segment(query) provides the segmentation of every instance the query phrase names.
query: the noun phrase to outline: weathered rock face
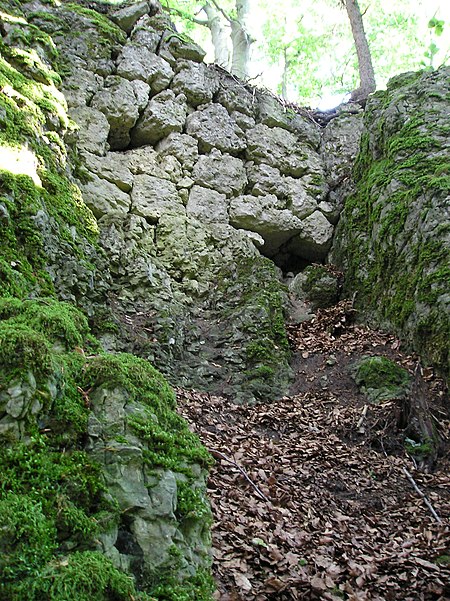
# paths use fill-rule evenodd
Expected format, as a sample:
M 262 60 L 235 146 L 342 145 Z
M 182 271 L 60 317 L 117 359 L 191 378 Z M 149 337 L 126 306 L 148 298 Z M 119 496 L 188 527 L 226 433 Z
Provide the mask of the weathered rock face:
M 128 354 L 109 355 L 102 352 L 90 334 L 86 318 L 72 306 L 50 298 L 40 301 L 0 298 L 0 414 L 1 460 L 5 486 L 0 497 L 0 513 L 3 523 L 0 545 L 3 551 L 1 593 L 5 598 L 24 597 L 27 583 L 33 583 L 33 600 L 48 598 L 46 582 L 54 583 L 54 571 L 62 568 L 65 579 L 64 594 L 77 597 L 80 580 L 70 558 L 102 561 L 98 569 L 104 588 L 91 582 L 92 590 L 102 599 L 115 588 L 107 582 L 107 574 L 116 579 L 117 599 L 124 600 L 137 594 L 132 579 L 122 591 L 123 572 L 134 575 L 137 586 L 150 592 L 157 571 L 166 571 L 173 578 L 182 579 L 208 570 L 210 511 L 205 495 L 206 468 L 210 462 L 208 454 L 175 411 L 175 397 L 165 380 L 148 362 Z M 30 581 L 20 568 L 21 545 L 37 545 L 30 555 L 31 566 L 38 575 Z M 14 504 L 27 509 L 25 530 L 14 528 Z M 46 532 L 41 532 L 32 517 L 37 510 L 46 524 Z M 92 351 L 89 359 L 79 350 L 83 347 Z M 51 584 L 50 593 L 58 595 L 59 588 Z M 60 559 L 69 553 L 69 561 Z
M 67 70 L 81 70 L 82 76 L 77 84 L 73 75 L 63 81 L 63 91 L 68 83 L 68 97 L 73 117 L 83 129 L 103 123 L 103 134 L 95 137 L 95 142 L 81 134 L 79 144 L 84 153 L 88 169 L 92 170 L 90 154 L 106 156 L 120 167 L 124 161 L 123 155 L 114 151 L 145 147 L 155 148 L 154 162 L 162 168 L 161 177 L 172 181 L 178 188 L 177 192 L 186 214 L 197 217 L 201 228 L 203 219 L 210 223 L 230 224 L 234 229 L 254 232 L 251 237 L 260 241 L 260 251 L 282 265 L 286 254 L 297 257 L 299 261 L 323 260 L 330 247 L 337 209 L 324 202 L 329 190 L 320 149 L 320 129 L 313 121 L 282 106 L 276 98 L 259 93 L 255 95 L 250 88 L 231 79 L 224 73 L 200 62 L 202 55 L 196 46 L 179 38 L 163 15 L 142 14 L 143 5 L 137 11 L 126 10 L 126 17 L 122 17 L 122 8 L 112 12 L 111 18 L 123 28 L 128 37 L 119 41 L 121 50 L 113 49 L 117 58 L 106 74 L 91 67 L 84 36 L 76 42 L 69 32 L 58 41 L 58 48 L 67 62 Z M 146 217 L 156 220 L 159 209 L 152 210 L 149 206 L 155 203 L 166 208 L 174 203 L 172 190 L 164 191 L 159 183 L 154 199 L 147 202 Z M 104 194 L 100 194 L 99 207 L 93 207 L 91 190 L 100 185 L 95 178 L 82 188 L 95 215 L 105 214 Z M 128 211 L 127 203 L 122 200 L 122 193 L 116 194 L 107 185 L 111 199 L 111 213 Z M 131 213 L 142 214 L 142 203 L 132 200 Z M 96 177 L 105 177 L 94 168 Z M 163 156 L 172 160 L 164 165 Z M 225 194 L 224 200 L 213 193 Z M 110 148 L 104 148 L 106 138 Z M 200 188 L 215 191 L 210 194 Z
M 366 108 L 362 144 L 355 171 L 356 192 L 347 201 L 338 229 L 331 257 L 333 261 L 342 266 L 346 274 L 346 290 L 358 292 L 356 300 L 359 309 L 371 315 L 375 321 L 402 334 L 426 360 L 438 366 L 447 374 L 449 368 L 450 302 L 449 289 L 450 279 L 449 180 L 448 94 L 450 86 L 450 69 L 442 68 L 435 72 L 413 73 L 402 75 L 392 80 L 386 92 L 378 92 L 371 97 Z
M 0 493 L 0 597 L 5 599 L 56 600 L 89 598 L 146 601 L 154 589 L 157 595 L 211 599 L 209 507 L 204 490 L 209 455 L 175 411 L 175 397 L 164 378 L 147 361 L 125 353 L 107 354 L 92 335 L 85 315 L 74 306 L 79 305 L 92 320 L 116 330 L 105 302 L 113 284 L 107 256 L 98 243 L 98 224 L 75 183 L 75 173 L 85 181 L 85 199 L 98 219 L 130 219 L 125 231 L 132 254 L 134 235 L 153 248 L 152 226 L 139 213 L 129 214 L 133 201 L 139 206 L 147 181 L 136 187 L 132 178 L 154 178 L 164 193 L 177 189 L 170 179 L 177 171 L 172 159 L 164 159 L 161 166 L 136 156 L 119 165 L 106 152 L 110 130 L 127 131 L 105 102 L 101 110 L 84 104 L 103 87 L 103 78 L 111 77 L 110 53 L 104 55 L 105 41 L 120 40 L 122 34 L 105 19 L 83 7 L 61 8 L 55 16 L 35 4 L 28 6 L 37 22 L 50 30 L 75 24 L 89 36 L 76 42 L 68 36 L 68 51 L 74 63 L 82 65 L 79 88 L 70 83 L 74 110 L 85 130 L 79 136 L 88 168 L 82 167 L 75 141 L 75 125 L 68 119 L 66 101 L 55 85 L 61 82 L 51 65 L 56 56 L 51 38 L 30 23 L 16 7 L 3 8 L 1 16 L 0 108 L 0 461 L 2 468 L 2 489 Z M 99 61 L 89 60 L 88 44 L 98 53 Z
M 284 393 L 290 381 L 289 352 L 284 324 L 287 291 L 276 265 L 298 271 L 312 261 L 325 261 L 342 205 L 347 203 L 331 256 L 348 271 L 347 291 L 360 290 L 358 300 L 409 335 L 431 360 L 443 365 L 449 302 L 443 284 L 448 276 L 448 228 L 441 215 L 448 209 L 448 144 L 445 117 L 449 72 L 407 77 L 371 99 L 355 182 L 350 176 L 361 133 L 361 111 L 346 106 L 324 131 L 303 112 L 291 112 L 274 97 L 253 90 L 203 62 L 204 51 L 178 34 L 151 1 L 100 9 L 110 16 L 73 4 L 50 5 L 36 0 L 1 13 L 0 180 L 0 438 L 9 480 L 0 499 L 1 545 L 9 576 L 0 591 L 4 598 L 28 598 L 32 573 L 34 601 L 53 594 L 63 577 L 66 596 L 77 597 L 77 573 L 95 564 L 97 599 L 146 600 L 149 593 L 166 599 L 165 583 L 176 598 L 210 599 L 208 540 L 209 510 L 205 498 L 205 472 L 209 457 L 174 412 L 174 395 L 149 360 L 178 385 L 223 392 L 235 402 L 269 401 Z M 294 278 L 290 290 L 310 303 L 298 318 L 309 318 L 308 306 L 333 303 L 340 287 L 332 272 L 317 266 Z M 33 516 L 19 541 L 14 514 Z M 91 331 L 81 312 L 60 300 L 70 301 L 88 315 Z M 15 476 L 26 465 L 26 479 Z
M 255 92 L 212 66 L 204 65 L 199 47 L 177 36 L 166 17 L 139 6 L 111 10 L 110 18 L 123 29 L 122 33 L 109 22 L 98 27 L 89 11 L 82 10 L 73 18 L 87 21 L 84 26 L 55 37 L 68 74 L 61 85 L 67 95 L 71 117 L 80 125 L 77 148 L 83 166 L 79 184 L 84 200 L 98 221 L 101 246 L 108 258 L 112 284 L 108 287 L 109 320 L 103 315 L 94 325 L 107 349 L 134 351 L 156 363 L 174 382 L 229 393 L 241 400 L 262 400 L 281 394 L 289 380 L 288 349 L 282 330 L 285 290 L 279 281 L 276 268 L 261 255 L 274 259 L 280 265 L 323 260 L 330 247 L 337 210 L 327 202 L 328 186 L 320 147 L 320 129 L 313 121 L 282 106 L 276 98 Z M 28 7 L 37 23 L 52 32 L 54 17 L 68 22 L 70 13 L 66 7 L 53 8 L 35 3 Z M 246 289 L 265 283 L 268 277 L 270 294 L 250 296 Z M 93 63 L 88 49 L 101 46 L 101 66 Z M 248 344 L 264 347 L 264 351 L 256 354 L 248 351 Z M 206 320 L 218 325 L 205 328 Z M 263 324 L 259 332 L 254 323 Z

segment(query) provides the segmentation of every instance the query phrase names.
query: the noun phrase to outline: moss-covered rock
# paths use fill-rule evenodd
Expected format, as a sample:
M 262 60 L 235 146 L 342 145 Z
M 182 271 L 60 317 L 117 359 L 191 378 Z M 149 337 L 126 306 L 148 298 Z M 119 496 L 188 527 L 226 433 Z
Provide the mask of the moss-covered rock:
M 393 361 L 383 356 L 372 356 L 368 357 L 364 357 L 355 364 L 352 368 L 353 376 L 357 384 L 370 401 L 375 403 L 388 400 L 405 398 L 410 390 L 412 381 L 410 374 L 408 372 Z
M 448 122 L 448 87 L 450 83 L 450 69 L 444 66 L 437 71 L 408 74 L 391 80 L 386 91 L 375 93 L 368 102 L 365 115 L 365 128 L 354 174 L 358 191 L 347 200 L 336 236 L 331 259 L 346 271 L 345 286 L 348 295 L 357 292 L 356 305 L 363 313 L 370 315 L 374 322 L 395 329 L 429 362 L 437 366 L 447 377 L 449 367 L 450 309 L 449 305 L 450 263 L 448 196 L 450 185 Z
M 30 589 L 29 599 L 65 599 L 64 591 L 80 588 L 77 599 L 89 596 L 101 600 L 110 598 L 125 599 L 136 594 L 135 582 L 150 594 L 151 587 L 163 591 L 166 585 L 173 593 L 173 598 L 196 598 L 195 578 L 203 573 L 198 599 L 212 586 L 208 580 L 210 508 L 205 496 L 205 471 L 211 459 L 182 418 L 175 413 L 175 396 L 162 376 L 146 361 L 127 354 L 109 355 L 103 353 L 89 332 L 86 318 L 73 306 L 50 298 L 24 301 L 14 298 L 2 298 L 0 302 L 0 421 L 2 480 L 0 487 L 0 515 L 3 525 L 0 535 L 2 577 L 0 598 L 20 599 L 26 589 Z M 97 564 L 98 572 L 95 578 L 86 579 L 84 565 Z M 162 565 L 165 576 L 154 582 L 152 576 Z
M 317 264 L 314 264 L 307 267 L 292 280 L 289 285 L 290 290 L 298 299 L 307 301 L 311 305 L 312 309 L 325 308 L 332 306 L 338 302 L 341 285 L 341 274 L 339 274 L 329 265 L 325 266 Z
M 241 260 L 232 268 L 224 268 L 219 276 L 215 302 L 222 304 L 219 320 L 219 326 L 224 334 L 229 335 L 229 346 L 236 349 L 234 360 L 242 359 L 242 382 L 234 377 L 229 390 L 240 401 L 246 400 L 246 389 L 258 401 L 270 401 L 274 394 L 283 394 L 287 387 L 291 376 L 289 365 L 290 351 L 285 328 L 286 289 L 278 280 L 273 263 L 266 258 L 260 257 L 253 259 Z M 239 343 L 243 345 L 239 353 Z
M 83 30 L 89 32 L 91 45 L 86 50 L 86 64 L 108 67 L 112 46 L 124 36 L 105 16 L 81 6 L 33 4 L 34 13 L 25 18 L 20 4 L 2 3 L 2 32 L 0 66 L 0 276 L 0 430 L 2 479 L 0 485 L 0 572 L 0 600 L 64 601 L 69 598 L 105 600 L 211 599 L 212 584 L 209 551 L 210 508 L 205 495 L 205 476 L 210 456 L 175 411 L 175 396 L 161 375 L 145 361 L 127 354 L 105 355 L 91 333 L 86 314 L 107 322 L 110 314 L 104 304 L 110 275 L 103 252 L 98 245 L 97 222 L 83 200 L 74 178 L 80 165 L 76 147 L 76 127 L 68 118 L 65 100 L 58 88 L 65 73 L 54 70 L 64 64 L 52 40 L 65 35 L 71 42 Z
M 83 202 L 78 188 L 71 177 L 68 157 L 75 152 L 68 142 L 75 128 L 67 116 L 65 98 L 55 85 L 61 81 L 52 64 L 58 54 L 51 38 L 23 17 L 5 12 L 1 15 L 9 34 L 1 40 L 0 84 L 6 92 L 0 96 L 0 112 L 3 116 L 0 129 L 0 259 L 0 296 L 52 295 L 56 292 L 63 298 L 84 304 L 92 311 L 92 302 L 104 290 L 108 276 L 96 242 L 98 231 L 93 215 Z

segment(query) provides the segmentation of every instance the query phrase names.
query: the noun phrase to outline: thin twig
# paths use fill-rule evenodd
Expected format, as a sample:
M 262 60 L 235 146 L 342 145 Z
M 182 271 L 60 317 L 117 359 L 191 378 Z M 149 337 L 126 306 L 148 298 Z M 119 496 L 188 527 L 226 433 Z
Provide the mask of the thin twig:
M 430 502 L 426 496 L 419 488 L 412 476 L 407 469 L 403 466 L 403 471 L 415 490 L 423 499 L 428 508 L 435 519 L 438 523 L 442 523 L 442 521 L 434 509 Z
M 219 11 L 224 17 L 228 22 L 230 25 L 233 21 L 233 19 L 224 11 L 222 7 L 220 7 L 216 0 L 212 0 L 212 2 L 214 5 L 217 11 Z
M 220 458 L 229 463 L 233 465 L 241 472 L 244 477 L 251 485 L 263 500 L 270 503 L 270 501 L 267 497 L 259 488 L 250 478 L 244 468 L 240 466 L 233 460 L 228 457 L 221 452 L 215 449 L 208 449 L 213 456 L 213 457 Z
M 386 458 L 388 458 L 388 454 L 386 452 L 383 441 L 384 440 L 380 440 L 381 447 L 384 454 Z

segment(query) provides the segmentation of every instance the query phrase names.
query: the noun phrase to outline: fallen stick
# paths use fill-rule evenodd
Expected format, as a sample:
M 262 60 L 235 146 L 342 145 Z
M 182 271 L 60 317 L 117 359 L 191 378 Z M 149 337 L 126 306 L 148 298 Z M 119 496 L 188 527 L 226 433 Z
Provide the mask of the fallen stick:
M 364 405 L 364 407 L 360 418 L 357 424 L 357 429 L 360 434 L 361 432 L 361 434 L 365 432 L 365 429 L 363 425 L 365 419 L 367 414 L 368 409 L 368 405 Z
M 233 460 L 228 457 L 221 452 L 215 449 L 208 449 L 213 457 L 220 458 L 229 463 L 233 465 L 241 472 L 244 477 L 251 485 L 255 490 L 261 498 L 267 502 L 271 502 L 267 497 L 259 488 L 250 478 L 244 468 L 240 466 Z
M 415 490 L 424 501 L 433 516 L 438 523 L 442 523 L 442 521 L 434 509 L 430 502 L 426 496 L 419 488 L 412 476 L 407 469 L 403 466 L 403 471 Z

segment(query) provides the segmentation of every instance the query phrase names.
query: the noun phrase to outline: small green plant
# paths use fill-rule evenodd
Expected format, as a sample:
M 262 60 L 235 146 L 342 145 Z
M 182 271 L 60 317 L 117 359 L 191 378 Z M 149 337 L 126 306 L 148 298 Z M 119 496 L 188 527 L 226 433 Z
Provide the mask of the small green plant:
M 198 569 L 195 575 L 184 578 L 182 582 L 173 578 L 173 569 L 170 565 L 165 568 L 160 566 L 157 573 L 147 574 L 148 589 L 153 599 L 164 601 L 212 601 L 212 595 L 215 589 L 215 583 L 208 569 Z
M 188 479 L 187 481 L 177 481 L 177 501 L 176 514 L 179 520 L 183 521 L 189 519 L 202 520 L 206 523 L 210 523 L 212 521 L 211 510 L 207 501 L 204 493 L 198 489 L 194 489 L 192 486 L 192 482 Z
M 430 37 L 431 37 L 429 46 L 424 53 L 424 55 L 427 60 L 420 63 L 424 66 L 433 68 L 435 66 L 434 63 L 435 58 L 439 51 L 439 47 L 437 45 L 435 41 L 431 36 L 436 35 L 434 36 L 439 37 L 443 34 L 445 21 L 441 20 L 434 16 L 428 23 L 428 27 L 430 30 Z
M 436 558 L 435 563 L 442 566 L 450 566 L 450 555 L 443 555 Z
M 434 446 L 433 441 L 429 440 L 418 442 L 414 440 L 409 438 L 405 438 L 405 449 L 408 454 L 417 458 L 423 458 L 433 453 L 434 451 Z
M 17 592 L 24 594 L 28 601 L 66 601 L 71 598 L 80 601 L 108 601 L 112 599 L 119 601 L 128 601 L 132 599 L 138 599 L 134 584 L 133 579 L 114 567 L 110 560 L 98 552 L 88 551 L 81 552 L 77 551 L 67 556 L 61 556 L 51 562 L 30 582 L 25 581 L 18 589 L 13 599 L 20 601 Z

